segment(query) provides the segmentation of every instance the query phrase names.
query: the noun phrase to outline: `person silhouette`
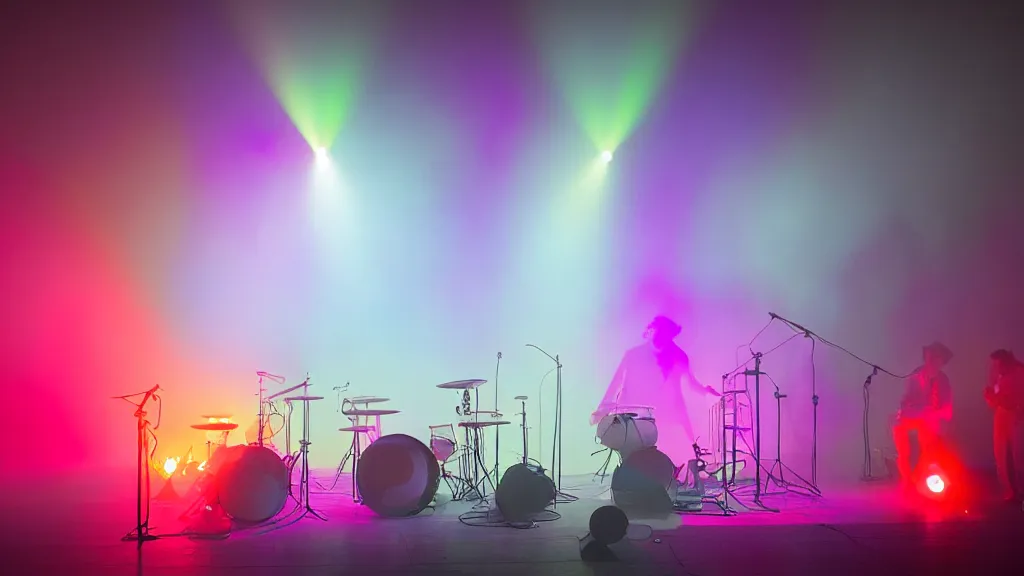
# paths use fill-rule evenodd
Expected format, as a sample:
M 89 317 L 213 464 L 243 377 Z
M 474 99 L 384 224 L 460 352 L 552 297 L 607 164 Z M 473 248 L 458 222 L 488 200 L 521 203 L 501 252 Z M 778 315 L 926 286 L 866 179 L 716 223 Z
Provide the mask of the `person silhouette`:
M 670 458 L 678 469 L 693 457 L 693 429 L 687 409 L 687 398 L 707 398 L 720 396 L 713 388 L 701 385 L 692 372 L 689 357 L 673 340 L 682 332 L 681 326 L 666 316 L 659 315 L 650 322 L 644 334 L 645 342 L 626 351 L 605 394 L 591 417 L 591 425 L 597 424 L 604 417 L 615 412 L 618 406 L 645 406 L 653 409 L 658 429 L 658 449 Z

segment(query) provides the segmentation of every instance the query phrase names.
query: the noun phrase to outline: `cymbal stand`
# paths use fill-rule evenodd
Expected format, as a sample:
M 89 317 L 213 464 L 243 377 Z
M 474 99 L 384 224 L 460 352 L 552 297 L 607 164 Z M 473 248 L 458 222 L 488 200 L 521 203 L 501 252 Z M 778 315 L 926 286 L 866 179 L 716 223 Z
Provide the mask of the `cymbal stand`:
M 864 456 L 861 481 L 876 481 L 881 480 L 884 478 L 874 476 L 872 473 L 869 412 L 870 406 L 870 388 L 873 378 L 878 375 L 880 369 L 876 366 L 872 366 L 873 370 L 866 378 L 863 387 L 863 419 L 862 423 L 863 435 Z
M 771 467 L 768 471 L 768 479 L 772 481 L 785 492 L 816 497 L 821 496 L 820 491 L 811 483 L 804 479 L 781 460 L 781 400 L 787 398 L 787 395 L 781 393 L 777 385 L 773 382 L 775 389 L 773 393 L 777 408 L 777 430 L 776 441 L 777 453 Z M 798 484 L 785 479 L 786 472 L 803 484 Z
M 327 520 L 326 516 L 315 510 L 311 507 L 310 500 L 310 488 L 308 455 L 310 443 L 310 400 L 303 400 L 303 435 L 300 443 L 299 458 L 301 462 L 299 492 L 299 504 L 304 508 L 302 513 L 296 520 L 300 519 L 309 515 L 323 521 Z
M 139 404 L 135 405 L 129 398 L 140 395 L 136 394 L 114 398 L 126 400 L 136 406 L 134 414 L 137 421 L 137 481 L 136 508 L 137 518 L 136 527 L 122 538 L 122 541 L 137 541 L 137 546 L 141 548 L 144 542 L 158 540 L 158 536 L 149 533 L 149 514 L 150 468 L 149 462 L 148 437 L 151 431 L 145 407 L 150 398 L 156 397 L 155 393 L 160 389 L 158 385 L 150 390 L 143 393 L 143 399 Z M 143 499 L 142 492 L 144 482 L 146 489 L 146 497 L 145 514 L 143 510 Z
M 527 421 L 526 404 L 527 396 L 516 396 L 515 399 L 521 401 L 522 407 L 522 412 L 518 415 L 522 416 L 521 426 L 522 430 L 523 451 L 522 458 L 522 464 L 527 465 L 529 459 L 528 456 L 528 432 Z
M 753 450 L 755 474 L 755 491 L 753 502 L 762 510 L 774 512 L 779 512 L 779 510 L 768 506 L 762 502 L 762 471 L 771 477 L 764 468 L 761 459 L 761 428 L 760 409 L 761 405 L 760 384 L 760 376 L 765 373 L 761 371 L 761 366 L 763 354 L 759 352 L 754 354 L 754 368 L 745 370 L 741 373 L 747 378 L 753 377 L 754 381 L 755 401 L 755 415 L 753 424 L 755 440 Z
M 494 455 L 495 461 L 494 472 L 494 476 L 500 479 L 501 476 L 499 460 L 500 452 L 500 426 L 495 426 L 495 451 Z M 500 414 L 499 405 L 499 395 L 498 397 L 499 384 L 500 362 L 502 358 L 502 354 L 499 350 L 497 356 L 495 374 L 495 393 L 494 414 Z

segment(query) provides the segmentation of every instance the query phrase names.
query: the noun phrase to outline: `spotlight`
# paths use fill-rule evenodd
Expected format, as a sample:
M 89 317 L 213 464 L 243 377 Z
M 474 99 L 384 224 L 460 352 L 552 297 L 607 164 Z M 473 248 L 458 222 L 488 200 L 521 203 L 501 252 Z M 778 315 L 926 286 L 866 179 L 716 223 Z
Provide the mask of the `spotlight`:
M 525 523 L 532 522 L 535 516 L 544 510 L 556 498 L 556 491 L 553 481 L 544 475 L 542 471 L 520 463 L 509 467 L 501 479 L 495 491 L 495 502 L 505 521 L 511 523 Z
M 934 494 L 940 494 L 946 489 L 946 485 L 942 477 L 937 474 L 932 474 L 927 477 L 925 483 L 928 490 Z
M 329 155 L 328 150 L 324 147 L 317 147 L 314 151 L 316 159 L 318 163 L 324 163 L 329 161 Z
M 610 163 L 613 158 L 613 154 L 610 150 L 606 150 L 602 152 L 600 156 L 601 160 L 605 163 Z

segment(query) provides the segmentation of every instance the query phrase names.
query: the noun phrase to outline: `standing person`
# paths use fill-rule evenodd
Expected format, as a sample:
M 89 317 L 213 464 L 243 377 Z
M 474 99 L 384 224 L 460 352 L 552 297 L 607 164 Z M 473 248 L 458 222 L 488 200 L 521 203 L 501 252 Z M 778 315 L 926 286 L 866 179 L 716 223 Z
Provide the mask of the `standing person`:
M 922 348 L 923 364 L 907 380 L 893 432 L 894 443 L 897 451 L 897 463 L 902 482 L 909 487 L 914 479 L 910 456 L 911 448 L 911 432 L 916 433 L 918 444 L 919 454 L 926 454 L 932 451 L 941 436 L 941 425 L 952 418 L 952 396 L 950 382 L 943 369 L 954 355 L 945 345 L 935 342 Z
M 645 406 L 654 408 L 658 432 L 658 449 L 670 458 L 678 468 L 692 458 L 693 432 L 687 409 L 686 397 L 697 396 L 703 398 L 719 395 L 713 388 L 701 385 L 692 373 L 688 356 L 674 341 L 682 329 L 677 323 L 665 316 L 656 316 L 644 332 L 645 343 L 630 349 L 626 352 L 600 404 L 592 415 L 591 423 L 595 424 L 603 417 L 613 412 L 616 406 Z
M 991 366 L 991 383 L 984 391 L 986 402 L 995 410 L 994 419 L 993 440 L 997 472 L 1004 499 L 1008 502 L 1019 503 L 1024 497 L 1024 365 L 1014 357 L 1012 352 L 1000 349 L 990 354 Z

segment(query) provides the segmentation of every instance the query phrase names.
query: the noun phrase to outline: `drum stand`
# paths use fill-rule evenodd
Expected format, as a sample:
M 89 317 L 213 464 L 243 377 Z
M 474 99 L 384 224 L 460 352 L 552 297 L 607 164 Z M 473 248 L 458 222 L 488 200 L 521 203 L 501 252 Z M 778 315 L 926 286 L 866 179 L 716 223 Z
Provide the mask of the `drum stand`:
M 155 387 L 145 393 L 143 400 L 137 405 L 134 415 L 137 420 L 137 484 L 136 505 L 137 518 L 136 527 L 121 539 L 124 541 L 136 541 L 140 549 L 144 542 L 153 541 L 160 538 L 149 533 L 149 499 L 150 483 L 148 446 L 149 422 L 146 418 L 147 414 L 144 409 L 146 404 L 160 387 Z M 146 485 L 146 506 L 144 518 L 142 489 L 144 481 Z M 130 402 L 129 397 L 138 395 L 132 395 L 119 398 Z M 145 474 L 142 473 L 145 467 Z
M 300 507 L 303 507 L 303 511 L 294 521 L 310 515 L 322 521 L 327 521 L 326 516 L 313 509 L 310 504 L 310 488 L 308 454 L 311 443 L 309 440 L 310 436 L 310 400 L 303 400 L 303 436 L 299 443 L 300 446 L 298 458 L 301 463 L 300 471 L 299 494 L 297 501 Z

